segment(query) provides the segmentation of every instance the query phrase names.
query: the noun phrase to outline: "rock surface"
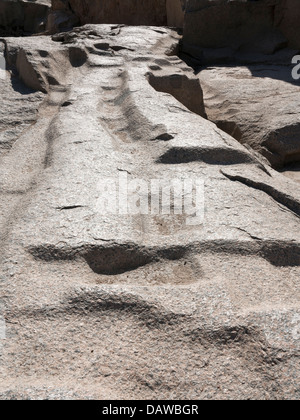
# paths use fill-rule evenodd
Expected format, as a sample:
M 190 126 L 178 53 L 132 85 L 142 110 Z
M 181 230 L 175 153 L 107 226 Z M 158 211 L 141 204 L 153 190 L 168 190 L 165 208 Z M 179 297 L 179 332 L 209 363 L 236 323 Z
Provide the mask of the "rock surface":
M 300 84 L 292 80 L 292 66 L 264 64 L 261 65 L 252 65 L 245 67 L 234 66 L 214 67 L 203 69 L 199 72 L 200 83 L 204 92 L 205 108 L 208 118 L 216 123 L 222 129 L 242 143 L 250 146 L 267 158 L 273 167 L 282 168 L 292 163 L 300 161 Z
M 176 27 L 183 27 L 185 0 L 94 0 L 89 2 L 82 0 L 52 0 L 52 13 L 49 19 L 48 29 L 52 32 L 57 32 L 58 29 L 64 29 L 73 26 L 75 22 L 80 25 L 90 23 L 105 23 L 135 25 L 152 25 L 161 26 L 166 25 Z
M 232 1 L 224 0 L 188 0 L 186 4 L 186 11 L 184 24 L 183 45 L 183 52 L 189 56 L 195 57 L 203 64 L 222 62 L 258 61 L 285 48 L 300 49 L 300 35 L 298 30 L 300 23 L 300 12 L 297 0 L 236 0 Z
M 0 156 L 1 311 L 6 324 L 6 340 L 0 338 L 0 399 L 28 398 L 73 399 L 85 398 L 110 399 L 299 399 L 300 257 L 300 194 L 298 184 L 272 169 L 266 160 L 204 118 L 211 110 L 207 103 L 206 85 L 214 76 L 218 92 L 223 93 L 219 70 L 212 69 L 197 76 L 176 54 L 177 32 L 159 27 L 128 27 L 117 25 L 88 25 L 51 37 L 5 38 L 6 58 L 11 70 L 19 73 L 18 85 L 37 90 L 14 101 L 14 113 L 25 121 L 28 112 L 34 110 L 27 125 L 9 137 L 9 146 Z M 138 215 L 102 214 L 99 210 L 99 182 L 108 177 L 118 182 L 121 174 L 131 180 L 142 177 L 144 181 L 199 178 L 205 181 L 205 215 L 203 224 L 189 226 L 184 215 Z M 1 93 L 5 100 L 19 98 L 19 89 L 8 72 Z M 248 72 L 238 68 L 224 71 L 229 83 L 238 76 L 248 77 Z M 273 79 L 264 79 L 266 92 L 273 89 Z M 196 105 L 191 91 L 198 95 Z
M 14 144 L 22 133 L 31 128 L 31 126 L 35 124 L 38 118 L 38 109 L 43 99 L 43 95 L 30 89 L 21 82 L 16 74 L 11 74 L 7 71 L 2 70 L 0 74 L 1 105 L 0 112 L 0 156 L 7 152 Z M 1 52 L 0 54 L 0 61 L 1 59 Z
M 51 0 L 0 0 L 0 36 L 10 36 L 8 35 L 17 36 L 27 34 L 42 32 L 46 29 L 47 19 L 51 4 Z

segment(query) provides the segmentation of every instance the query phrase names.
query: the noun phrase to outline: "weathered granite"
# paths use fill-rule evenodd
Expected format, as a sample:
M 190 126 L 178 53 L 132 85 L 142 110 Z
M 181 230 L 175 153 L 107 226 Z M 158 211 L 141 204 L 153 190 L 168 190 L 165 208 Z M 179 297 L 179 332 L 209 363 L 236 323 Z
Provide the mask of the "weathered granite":
M 27 85 L 40 91 L 33 96 L 35 107 L 40 94 L 44 99 L 39 108 L 37 121 L 24 131 L 0 160 L 0 191 L 2 207 L 0 229 L 1 253 L 0 260 L 1 316 L 6 322 L 6 340 L 0 339 L 0 398 L 101 399 L 299 399 L 299 321 L 300 239 L 299 232 L 300 196 L 298 184 L 272 169 L 262 156 L 247 148 L 206 119 L 201 102 L 202 88 L 192 70 L 176 56 L 177 32 L 159 27 L 127 27 L 116 25 L 89 25 L 54 37 L 6 38 L 6 59 Z M 203 225 L 187 226 L 185 216 L 102 214 L 99 210 L 99 183 L 107 177 L 118 180 L 120 175 L 147 180 L 197 177 L 205 181 L 205 216 Z M 187 108 L 193 95 L 179 96 L 180 86 L 196 89 L 201 111 L 196 113 Z M 23 116 L 27 112 L 21 100 L 14 105 Z M 3 94 L 14 88 L 8 76 Z
M 187 0 L 183 39 L 183 53 L 196 59 L 202 64 L 249 61 L 261 61 L 281 50 L 287 48 L 300 50 L 300 40 L 299 29 L 300 23 L 300 10 L 297 0 L 260 0 L 256 1 L 248 0 Z
M 0 36 L 5 35 L 10 35 L 14 36 L 41 32 L 45 31 L 47 22 L 48 14 L 50 10 L 51 0 L 0 0 Z

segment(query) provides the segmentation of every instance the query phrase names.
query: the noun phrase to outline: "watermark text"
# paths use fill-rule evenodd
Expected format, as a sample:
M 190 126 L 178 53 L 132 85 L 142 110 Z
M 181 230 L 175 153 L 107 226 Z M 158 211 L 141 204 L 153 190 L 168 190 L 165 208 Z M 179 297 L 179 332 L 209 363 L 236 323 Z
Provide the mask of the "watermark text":
M 186 216 L 186 225 L 196 225 L 203 224 L 204 220 L 204 181 L 198 178 L 192 179 L 154 179 L 148 180 L 133 178 L 129 178 L 127 172 L 120 172 L 119 179 L 109 178 L 103 179 L 98 185 L 98 198 L 96 206 L 97 213 L 104 215 L 110 214 L 129 215 L 148 215 L 152 216 L 163 215 L 179 215 Z

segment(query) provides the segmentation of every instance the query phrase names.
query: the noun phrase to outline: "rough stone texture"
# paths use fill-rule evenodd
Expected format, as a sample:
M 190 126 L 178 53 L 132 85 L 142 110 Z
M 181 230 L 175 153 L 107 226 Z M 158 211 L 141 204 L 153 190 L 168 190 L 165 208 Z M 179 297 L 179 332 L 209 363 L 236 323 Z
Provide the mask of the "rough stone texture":
M 205 109 L 208 119 L 215 122 L 217 126 L 245 145 L 249 146 L 267 158 L 273 167 L 284 171 L 295 180 L 299 180 L 297 167 L 300 157 L 300 115 L 298 111 L 300 98 L 299 83 L 292 78 L 292 57 L 299 53 L 300 45 L 300 5 L 292 0 L 270 0 L 248 1 L 236 0 L 232 1 L 222 0 L 188 0 L 185 6 L 185 20 L 180 55 L 186 62 L 193 66 L 199 78 L 204 96 Z
M 6 38 L 6 59 L 27 85 L 40 91 L 32 96 L 34 109 L 42 98 L 36 122 L 19 134 L 18 140 L 0 159 L 0 177 L 1 309 L 7 328 L 6 340 L 0 342 L 0 399 L 148 398 L 243 399 L 299 399 L 299 364 L 300 196 L 298 184 L 272 169 L 266 160 L 220 129 L 213 123 L 190 110 L 189 101 L 195 100 L 189 89 L 198 92 L 198 114 L 205 115 L 201 87 L 192 70 L 175 55 L 178 35 L 170 29 L 108 25 L 89 25 L 54 37 Z M 188 226 L 184 216 L 101 215 L 98 205 L 100 180 L 107 177 L 115 179 L 126 173 L 131 180 L 142 176 L 145 180 L 199 177 L 205 181 L 205 220 L 203 225 Z M 14 86 L 9 76 L 1 93 L 7 101 L 7 94 Z M 267 78 L 264 85 L 269 98 L 273 93 L 273 78 Z M 27 110 L 22 100 L 13 105 L 25 118 Z M 236 68 L 225 75 L 243 75 L 250 74 Z M 215 69 L 201 77 L 219 77 Z M 183 99 L 178 93 L 183 84 L 187 92 Z
M 0 0 L 0 36 L 4 35 L 6 36 L 10 35 L 14 36 L 40 32 L 44 31 L 46 27 L 48 13 L 50 9 L 51 0 Z
M 3 70 L 0 70 L 0 86 L 1 96 L 0 119 L 0 156 L 6 153 L 23 133 L 36 123 L 38 116 L 38 109 L 42 101 L 43 97 L 39 92 L 35 92 L 31 90 L 23 84 L 20 81 L 16 74 L 11 74 L 7 71 L 5 75 Z M 2 55 L 0 52 L 0 60 Z
M 245 60 L 260 60 L 264 57 L 273 54 L 286 47 L 300 49 L 300 37 L 299 33 L 300 19 L 299 5 L 297 0 L 236 0 L 232 1 L 224 0 L 187 0 L 184 25 L 183 52 L 198 59 L 202 63 L 231 62 Z
M 96 0 L 92 1 L 80 0 L 52 0 L 52 13 L 49 19 L 48 28 L 51 32 L 57 32 L 57 29 L 62 29 L 71 27 L 76 23 L 80 24 L 95 23 L 105 23 L 135 25 L 155 25 L 159 26 L 166 25 L 182 28 L 184 16 L 183 10 L 185 6 L 185 0 L 125 0 L 121 1 L 117 0 Z
M 183 28 L 184 22 L 184 15 L 186 3 L 186 0 L 166 0 L 167 20 L 167 24 L 172 27 Z
M 279 27 L 284 36 L 286 37 L 289 43 L 292 48 L 300 48 L 300 33 L 299 29 L 300 21 L 300 11 L 299 2 L 296 0 L 285 0 L 276 11 L 277 13 L 276 19 L 279 24 Z
M 249 145 L 267 158 L 274 167 L 280 168 L 300 160 L 300 84 L 293 81 L 291 73 L 292 66 L 274 65 L 263 64 L 244 67 L 235 66 L 213 67 L 201 70 L 198 75 L 204 92 L 205 102 L 205 109 L 209 119 L 215 122 L 218 126 L 241 142 Z

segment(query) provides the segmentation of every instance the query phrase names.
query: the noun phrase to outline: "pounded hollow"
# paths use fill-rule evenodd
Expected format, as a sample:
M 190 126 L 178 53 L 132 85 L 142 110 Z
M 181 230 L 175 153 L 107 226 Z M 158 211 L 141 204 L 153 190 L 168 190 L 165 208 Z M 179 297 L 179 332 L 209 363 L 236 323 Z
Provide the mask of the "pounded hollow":
M 115 275 L 134 270 L 142 266 L 144 266 L 150 263 L 155 259 L 153 255 L 142 249 L 139 249 L 133 246 L 126 247 L 120 246 L 110 246 L 106 247 L 95 247 L 83 254 L 83 256 L 87 263 L 94 272 L 98 274 L 109 275 Z
M 76 68 L 76 67 L 80 67 L 84 65 L 86 62 L 88 57 L 86 51 L 78 47 L 70 47 L 69 50 L 69 59 L 72 66 Z
M 231 148 L 199 148 L 195 147 L 187 148 L 177 147 L 173 147 L 168 150 L 158 159 L 157 163 L 166 164 L 173 164 L 188 163 L 197 161 L 212 165 L 220 165 L 243 164 L 252 162 L 252 157 L 247 152 L 241 151 Z

